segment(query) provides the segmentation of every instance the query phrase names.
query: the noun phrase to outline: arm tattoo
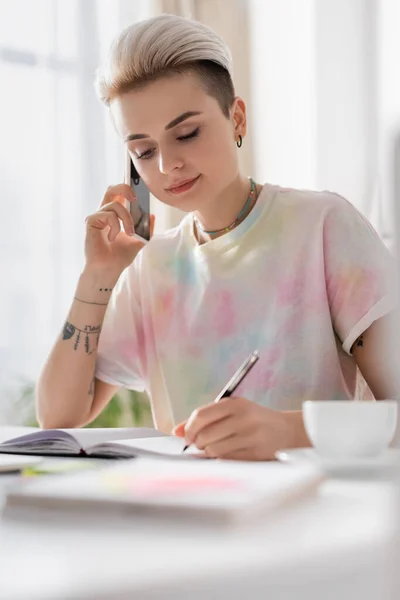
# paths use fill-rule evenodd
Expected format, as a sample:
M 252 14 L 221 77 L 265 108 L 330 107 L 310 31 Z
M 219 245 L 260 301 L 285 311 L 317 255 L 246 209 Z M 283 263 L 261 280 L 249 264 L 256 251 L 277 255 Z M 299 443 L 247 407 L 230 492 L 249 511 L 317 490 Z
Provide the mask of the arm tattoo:
M 356 346 L 359 347 L 364 347 L 363 333 L 356 341 Z
M 93 399 L 95 388 L 95 377 L 93 377 L 91 381 L 88 393 Z
M 99 302 L 85 300 L 77 297 L 78 296 L 74 296 L 74 299 L 79 302 L 91 305 L 106 306 L 108 305 L 108 301 L 107 303 L 103 303 Z M 112 292 L 113 288 L 111 287 L 107 288 L 99 288 L 99 290 L 97 291 L 104 292 Z
M 64 326 L 62 334 L 62 339 L 65 340 L 74 339 L 74 350 L 77 350 L 79 346 L 81 341 L 81 337 L 84 337 L 84 344 L 85 352 L 89 355 L 93 353 L 97 348 L 98 343 L 101 329 L 101 325 L 95 326 L 88 325 L 84 326 L 84 329 L 80 329 L 76 327 L 67 321 Z
M 78 301 L 86 304 L 102 306 L 106 306 L 109 304 L 107 303 L 101 303 L 92 301 L 88 301 L 81 299 L 76 296 L 74 296 L 74 299 Z

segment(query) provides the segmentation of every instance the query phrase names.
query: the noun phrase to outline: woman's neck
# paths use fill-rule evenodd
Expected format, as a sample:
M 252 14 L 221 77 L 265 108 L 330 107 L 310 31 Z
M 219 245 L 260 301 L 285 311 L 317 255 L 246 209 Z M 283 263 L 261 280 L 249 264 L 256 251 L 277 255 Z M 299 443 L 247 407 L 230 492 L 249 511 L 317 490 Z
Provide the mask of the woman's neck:
M 196 227 L 196 232 L 199 243 L 203 243 L 221 236 L 226 233 L 225 228 L 228 228 L 235 221 L 242 210 L 249 196 L 251 189 L 251 183 L 249 178 L 238 176 L 222 193 L 211 202 L 200 210 L 195 212 L 196 221 L 201 225 Z M 261 186 L 256 186 L 256 190 L 246 211 L 236 226 L 250 213 L 256 201 Z M 206 234 L 211 231 L 219 233 Z

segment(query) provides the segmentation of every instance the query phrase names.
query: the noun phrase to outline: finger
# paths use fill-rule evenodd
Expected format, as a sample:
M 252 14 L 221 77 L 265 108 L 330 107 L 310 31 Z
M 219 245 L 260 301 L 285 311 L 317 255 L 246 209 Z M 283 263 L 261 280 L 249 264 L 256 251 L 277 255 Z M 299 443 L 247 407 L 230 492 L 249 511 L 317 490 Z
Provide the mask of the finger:
M 211 424 L 227 417 L 232 414 L 235 407 L 235 403 L 227 402 L 222 400 L 218 403 L 212 403 L 199 408 L 192 412 L 187 422 L 185 429 L 185 438 L 188 443 L 192 443 L 201 430 Z
M 132 189 L 129 185 L 123 183 L 113 186 L 109 186 L 106 191 L 100 206 L 101 207 L 110 203 L 114 200 L 118 201 L 119 203 L 123 204 L 125 200 L 132 201 L 136 201 L 136 196 Z
M 154 232 L 155 222 L 155 215 L 150 214 L 150 237 L 152 237 Z
M 253 454 L 249 447 L 243 447 L 243 448 L 227 452 L 220 457 L 226 460 L 234 460 L 241 461 L 258 460 Z
M 247 445 L 244 445 L 243 448 L 227 452 L 220 457 L 226 460 L 255 461 L 276 461 L 275 452 L 266 452 L 260 453 L 256 448 L 251 442 L 252 441 L 248 439 Z
M 235 435 L 231 435 L 231 436 L 223 440 L 209 445 L 204 448 L 204 451 L 207 457 L 212 458 L 226 458 L 237 455 L 246 451 L 249 441 L 241 436 Z
M 115 212 L 118 217 L 123 223 L 125 232 L 129 235 L 133 235 L 134 231 L 134 224 L 132 216 L 125 206 L 121 204 L 117 201 L 114 201 L 109 204 L 102 207 L 102 211 L 110 211 Z
M 192 441 L 198 449 L 203 450 L 207 446 L 214 444 L 239 433 L 240 431 L 241 422 L 233 416 L 229 416 L 203 428 Z
M 109 211 L 99 211 L 93 214 L 86 218 L 86 223 L 88 228 L 92 228 L 96 229 L 103 230 L 109 227 L 110 229 L 107 236 L 110 242 L 114 241 L 116 237 L 121 230 L 120 221 L 117 216 L 115 212 Z
M 184 421 L 176 426 L 173 430 L 172 433 L 178 437 L 184 437 L 185 435 L 185 431 L 186 421 Z

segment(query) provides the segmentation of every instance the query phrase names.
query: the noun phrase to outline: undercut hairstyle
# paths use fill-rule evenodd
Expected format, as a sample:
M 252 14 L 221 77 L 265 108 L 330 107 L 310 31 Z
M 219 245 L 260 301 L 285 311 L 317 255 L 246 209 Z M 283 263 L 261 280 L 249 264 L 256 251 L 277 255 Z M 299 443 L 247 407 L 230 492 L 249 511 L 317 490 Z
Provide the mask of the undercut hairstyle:
M 198 77 L 200 84 L 206 93 L 217 100 L 224 115 L 228 117 L 235 98 L 235 93 L 232 77 L 232 57 L 226 44 L 213 30 L 199 22 L 189 19 L 172 15 L 162 15 L 157 17 L 138 22 L 124 29 L 113 41 L 106 62 L 96 70 L 95 87 L 99 99 L 108 106 L 116 98 L 129 91 L 141 88 L 158 79 L 179 74 L 193 73 Z

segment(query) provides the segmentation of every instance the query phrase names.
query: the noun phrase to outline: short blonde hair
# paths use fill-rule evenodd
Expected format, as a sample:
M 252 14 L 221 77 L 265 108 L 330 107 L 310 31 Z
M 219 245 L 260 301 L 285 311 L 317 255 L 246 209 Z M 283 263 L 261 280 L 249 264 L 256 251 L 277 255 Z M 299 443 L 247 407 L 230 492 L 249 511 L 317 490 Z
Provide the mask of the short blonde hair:
M 217 99 L 224 113 L 228 115 L 234 100 L 235 94 L 232 79 L 232 59 L 229 49 L 225 43 L 213 30 L 201 23 L 190 19 L 166 14 L 136 23 L 124 29 L 112 43 L 106 62 L 96 70 L 95 86 L 98 97 L 108 106 L 114 98 L 133 89 L 140 87 L 163 76 L 191 71 L 197 74 L 206 92 Z

